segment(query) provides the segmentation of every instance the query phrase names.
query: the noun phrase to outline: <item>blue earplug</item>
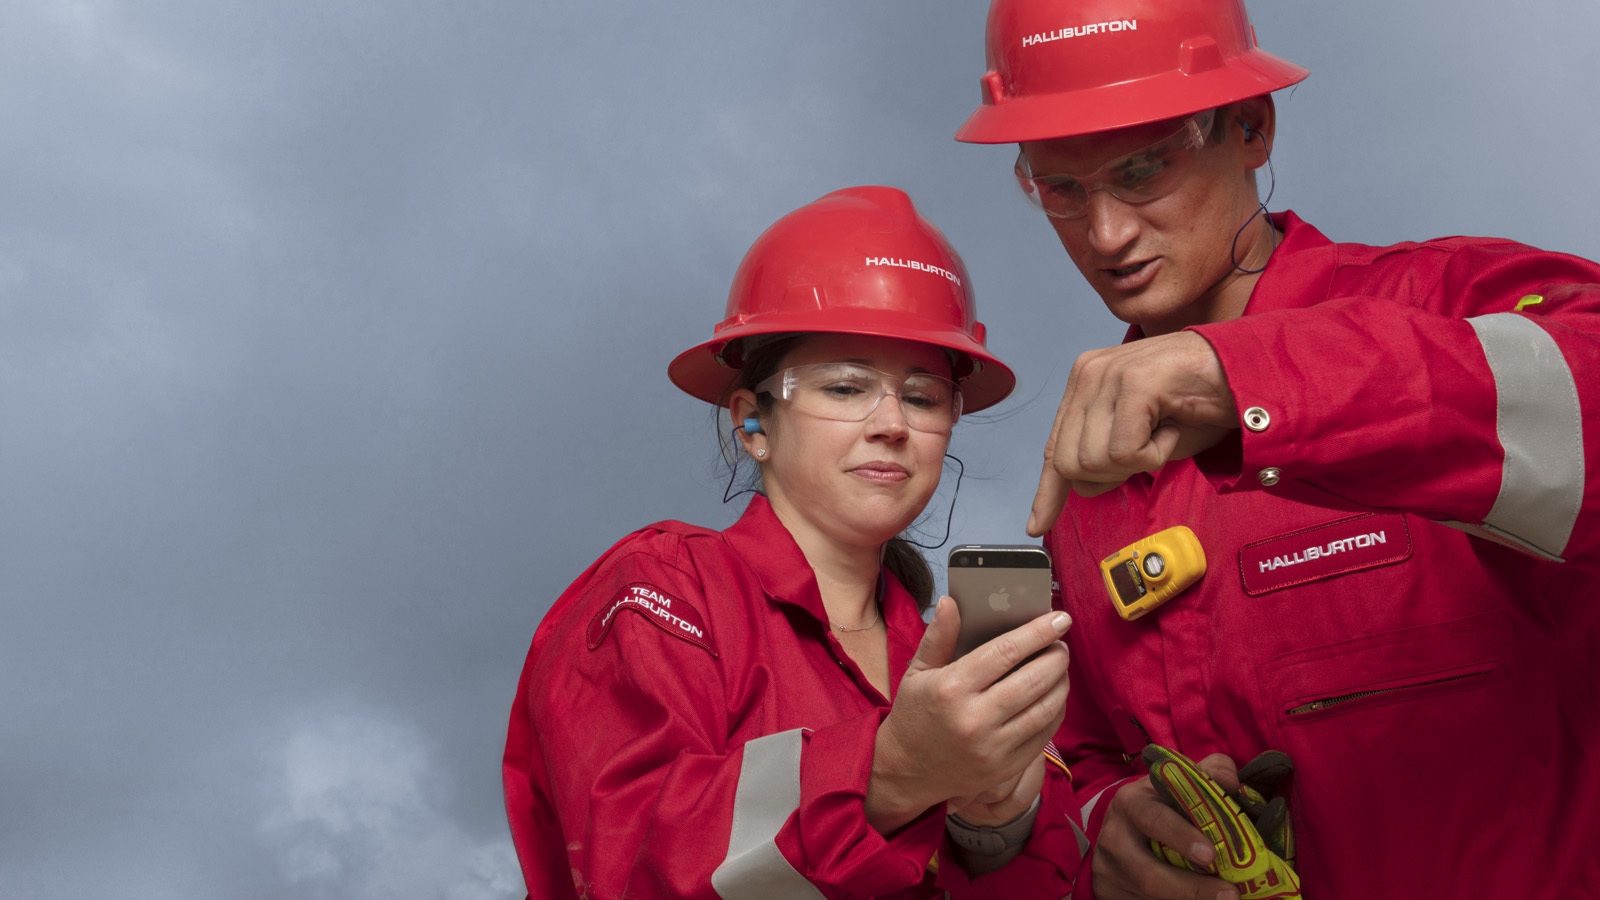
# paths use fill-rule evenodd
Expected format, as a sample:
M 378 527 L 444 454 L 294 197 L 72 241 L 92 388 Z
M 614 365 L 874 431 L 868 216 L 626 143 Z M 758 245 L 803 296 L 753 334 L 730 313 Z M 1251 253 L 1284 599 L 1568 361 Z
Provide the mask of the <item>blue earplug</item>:
M 745 418 L 743 425 L 743 430 L 745 434 L 751 435 L 764 433 L 759 421 L 757 418 Z

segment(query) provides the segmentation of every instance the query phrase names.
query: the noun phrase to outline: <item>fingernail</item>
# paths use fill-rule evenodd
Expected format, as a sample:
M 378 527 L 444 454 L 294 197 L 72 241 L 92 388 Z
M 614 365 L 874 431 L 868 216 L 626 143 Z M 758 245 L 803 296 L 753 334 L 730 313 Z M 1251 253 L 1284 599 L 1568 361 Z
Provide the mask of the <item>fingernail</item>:
M 1060 612 L 1052 618 L 1051 624 L 1056 633 L 1063 634 L 1068 630 L 1072 623 L 1071 616 L 1064 612 Z
M 1036 535 L 1036 517 L 1034 514 L 1030 513 L 1025 529 L 1028 534 L 1032 535 Z
M 1239 895 L 1234 891 L 1230 889 L 1226 889 L 1219 892 L 1217 896 L 1217 900 L 1239 900 Z
M 1214 858 L 1215 854 L 1215 849 L 1211 844 L 1204 842 L 1195 842 L 1190 849 L 1189 857 L 1192 861 L 1205 865 L 1209 864 Z

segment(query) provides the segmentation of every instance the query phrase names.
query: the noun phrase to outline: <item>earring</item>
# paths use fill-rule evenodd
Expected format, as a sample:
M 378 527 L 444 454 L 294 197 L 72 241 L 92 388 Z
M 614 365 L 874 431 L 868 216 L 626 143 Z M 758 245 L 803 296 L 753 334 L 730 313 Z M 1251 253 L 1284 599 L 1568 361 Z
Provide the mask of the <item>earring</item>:
M 765 458 L 767 454 L 767 450 L 764 448 L 758 448 L 755 453 L 756 458 L 761 459 Z

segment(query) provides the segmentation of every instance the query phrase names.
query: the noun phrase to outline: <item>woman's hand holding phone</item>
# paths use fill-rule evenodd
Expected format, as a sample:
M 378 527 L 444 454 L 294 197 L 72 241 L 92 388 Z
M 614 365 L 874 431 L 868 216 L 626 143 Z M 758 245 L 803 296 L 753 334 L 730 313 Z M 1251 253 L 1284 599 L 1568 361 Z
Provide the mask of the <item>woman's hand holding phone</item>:
M 1034 764 L 1062 721 L 1067 690 L 1067 648 L 1059 640 L 1071 623 L 1065 612 L 1046 613 L 987 642 L 957 660 L 954 656 L 962 618 L 953 600 L 943 597 L 896 693 L 891 709 L 879 728 L 866 803 L 868 820 L 881 834 L 890 834 L 936 804 L 954 801 L 964 807 L 1008 784 L 1024 786 L 1023 774 Z M 1004 806 L 1009 802 L 1001 797 L 993 803 Z
M 1026 817 L 1030 829 L 1034 820 L 1047 771 L 1046 759 L 1041 753 L 1017 777 L 966 802 L 951 800 L 948 807 L 948 813 L 961 819 L 966 825 L 999 827 Z M 1025 841 L 998 854 L 970 852 L 958 844 L 955 849 L 958 863 L 973 877 L 997 870 L 1019 854 L 1026 845 Z
M 1014 777 L 971 798 L 956 798 L 949 801 L 948 812 L 959 816 L 970 824 L 997 826 L 1011 821 L 1028 811 L 1039 794 L 1046 776 L 1047 764 L 1042 753 Z

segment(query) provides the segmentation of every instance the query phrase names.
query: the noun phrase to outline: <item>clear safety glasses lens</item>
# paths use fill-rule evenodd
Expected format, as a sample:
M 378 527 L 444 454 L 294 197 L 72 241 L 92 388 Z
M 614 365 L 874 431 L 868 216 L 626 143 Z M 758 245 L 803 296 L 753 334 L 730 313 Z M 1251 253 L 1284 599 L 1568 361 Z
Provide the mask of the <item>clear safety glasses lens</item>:
M 1185 119 L 1174 133 L 1142 149 L 1110 161 L 1090 175 L 1053 175 L 1033 177 L 1025 156 L 1020 150 L 1013 169 L 1020 188 L 1030 203 L 1052 217 L 1070 219 L 1086 214 L 1090 192 L 1102 189 L 1124 203 L 1142 204 L 1170 194 L 1179 185 L 1198 151 L 1204 144 L 1214 121 L 1215 110 L 1207 110 Z
M 961 413 L 961 397 L 958 386 L 948 379 L 926 373 L 918 373 L 901 378 L 870 367 L 852 363 L 822 363 L 785 369 L 764 380 L 754 389 L 794 404 L 795 408 L 809 415 L 838 421 L 859 422 L 871 416 L 886 395 L 895 395 L 907 426 L 918 431 L 934 433 L 949 433 Z

